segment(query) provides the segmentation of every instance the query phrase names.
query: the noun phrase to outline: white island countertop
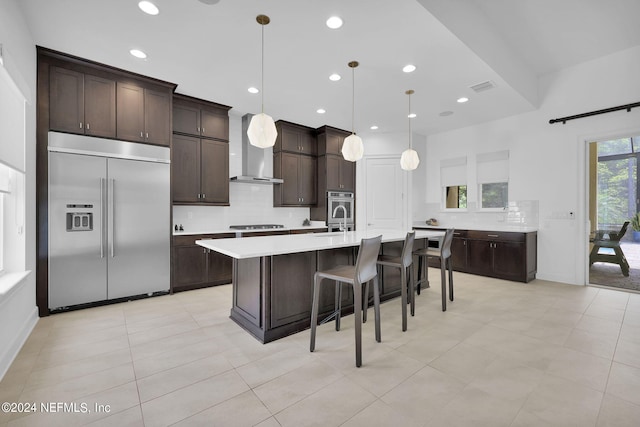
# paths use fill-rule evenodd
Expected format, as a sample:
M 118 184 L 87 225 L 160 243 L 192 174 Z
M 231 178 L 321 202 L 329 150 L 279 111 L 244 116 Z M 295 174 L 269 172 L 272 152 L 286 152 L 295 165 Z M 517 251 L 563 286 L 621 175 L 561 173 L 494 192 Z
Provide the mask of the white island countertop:
M 195 244 L 237 259 L 242 259 L 312 251 L 358 246 L 363 238 L 369 238 L 382 235 L 382 243 L 402 241 L 406 238 L 406 231 L 398 230 L 369 230 L 365 231 L 338 232 L 288 235 L 235 238 L 213 239 L 197 240 Z M 445 233 L 441 231 L 416 230 L 416 239 L 440 239 Z

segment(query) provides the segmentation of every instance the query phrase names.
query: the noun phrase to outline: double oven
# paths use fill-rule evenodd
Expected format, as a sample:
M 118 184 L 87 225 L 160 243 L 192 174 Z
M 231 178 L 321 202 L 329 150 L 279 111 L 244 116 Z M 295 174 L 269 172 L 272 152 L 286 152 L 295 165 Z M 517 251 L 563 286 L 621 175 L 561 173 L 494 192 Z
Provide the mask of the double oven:
M 346 223 L 347 230 L 351 231 L 354 227 L 354 209 L 355 205 L 354 194 L 353 192 L 347 192 L 327 191 L 327 225 L 330 232 L 339 230 L 340 227 Z

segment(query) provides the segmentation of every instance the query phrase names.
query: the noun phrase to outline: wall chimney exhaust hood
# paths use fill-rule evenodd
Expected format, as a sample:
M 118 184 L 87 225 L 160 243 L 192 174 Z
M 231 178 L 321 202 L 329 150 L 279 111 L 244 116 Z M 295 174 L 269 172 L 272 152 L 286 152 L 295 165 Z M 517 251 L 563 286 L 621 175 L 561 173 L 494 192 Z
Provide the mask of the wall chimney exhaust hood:
M 242 166 L 242 175 L 236 176 L 230 178 L 231 182 L 258 184 L 280 184 L 284 182 L 282 179 L 264 176 L 265 164 L 265 153 L 271 151 L 256 147 L 250 144 L 247 134 L 247 130 L 252 116 L 252 114 L 245 114 L 242 118 L 242 142 L 241 146 Z

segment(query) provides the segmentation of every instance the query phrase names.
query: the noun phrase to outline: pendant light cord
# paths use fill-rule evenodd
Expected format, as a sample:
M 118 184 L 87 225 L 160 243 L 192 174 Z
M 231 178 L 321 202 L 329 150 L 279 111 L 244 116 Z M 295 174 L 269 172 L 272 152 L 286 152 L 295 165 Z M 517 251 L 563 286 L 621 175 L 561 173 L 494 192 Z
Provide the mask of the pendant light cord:
M 355 67 L 352 67 L 352 134 L 355 134 L 355 124 L 354 126 L 355 120 L 354 118 L 355 114 Z
M 409 145 L 409 149 L 412 149 L 412 137 L 411 120 L 411 116 L 410 118 L 411 112 L 411 94 L 408 95 L 409 101 L 409 113 L 408 117 L 409 123 L 409 140 L 410 144 Z
M 261 95 L 262 93 L 261 100 L 261 113 L 264 114 L 264 24 L 262 24 L 261 27 L 261 31 L 262 35 L 261 40 L 261 52 L 262 56 L 261 63 Z

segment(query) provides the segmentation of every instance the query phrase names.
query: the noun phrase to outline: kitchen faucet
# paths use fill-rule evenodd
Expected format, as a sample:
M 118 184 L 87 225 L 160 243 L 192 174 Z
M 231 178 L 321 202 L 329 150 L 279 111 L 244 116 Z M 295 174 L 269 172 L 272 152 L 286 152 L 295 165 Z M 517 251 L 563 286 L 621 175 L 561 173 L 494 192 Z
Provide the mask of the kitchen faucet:
M 335 217 L 336 219 L 336 214 L 339 208 L 343 208 L 342 209 L 344 213 L 343 219 L 344 217 L 344 225 L 339 225 L 339 230 L 343 231 L 345 239 L 346 237 L 347 227 L 346 223 L 347 217 L 347 212 L 345 206 L 341 205 L 338 205 L 334 210 L 332 215 L 334 219 Z

